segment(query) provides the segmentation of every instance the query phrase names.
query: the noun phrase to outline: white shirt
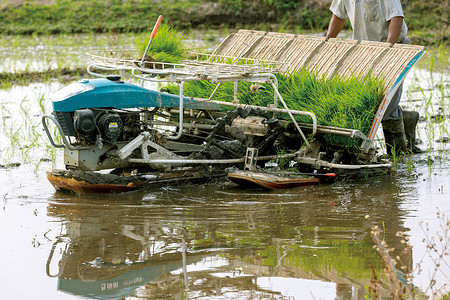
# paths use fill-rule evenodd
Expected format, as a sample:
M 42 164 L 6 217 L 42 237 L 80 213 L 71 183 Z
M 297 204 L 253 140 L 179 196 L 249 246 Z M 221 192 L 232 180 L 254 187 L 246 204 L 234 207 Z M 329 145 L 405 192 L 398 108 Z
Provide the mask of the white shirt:
M 333 0 L 330 9 L 334 15 L 341 19 L 345 19 L 349 18 L 353 29 L 353 39 L 358 40 L 364 40 L 386 42 L 388 37 L 390 20 L 394 17 L 404 17 L 401 5 L 400 0 Z M 406 23 L 403 21 L 401 31 L 398 42 L 401 42 L 406 35 L 407 31 Z

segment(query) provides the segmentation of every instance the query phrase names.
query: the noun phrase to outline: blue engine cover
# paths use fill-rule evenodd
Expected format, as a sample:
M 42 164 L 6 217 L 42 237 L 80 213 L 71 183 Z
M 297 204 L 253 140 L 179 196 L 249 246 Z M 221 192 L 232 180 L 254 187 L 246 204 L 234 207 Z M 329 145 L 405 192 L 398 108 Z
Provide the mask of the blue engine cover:
M 90 108 L 114 108 L 118 109 L 152 107 L 179 107 L 180 96 L 176 95 L 154 91 L 121 81 L 115 81 L 106 78 L 88 79 L 81 80 L 62 89 L 53 96 L 53 110 L 56 112 L 72 112 L 79 109 Z M 220 110 L 220 106 L 215 103 L 197 101 L 191 98 L 184 97 L 184 107 L 192 109 Z

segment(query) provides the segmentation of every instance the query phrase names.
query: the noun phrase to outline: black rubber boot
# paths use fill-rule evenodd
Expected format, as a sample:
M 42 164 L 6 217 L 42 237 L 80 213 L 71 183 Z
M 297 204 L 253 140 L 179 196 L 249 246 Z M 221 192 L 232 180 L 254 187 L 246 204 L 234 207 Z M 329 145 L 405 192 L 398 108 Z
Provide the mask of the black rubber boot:
M 407 149 L 409 153 L 423 153 L 424 151 L 420 149 L 420 148 L 416 146 L 416 128 L 419 118 L 419 113 L 415 111 L 402 111 L 403 115 L 403 120 L 407 145 Z
M 382 123 L 386 147 L 386 151 L 388 155 L 394 156 L 398 156 L 401 152 L 406 153 L 407 147 L 406 138 L 403 120 L 403 117 L 398 118 L 400 119 L 384 121 Z

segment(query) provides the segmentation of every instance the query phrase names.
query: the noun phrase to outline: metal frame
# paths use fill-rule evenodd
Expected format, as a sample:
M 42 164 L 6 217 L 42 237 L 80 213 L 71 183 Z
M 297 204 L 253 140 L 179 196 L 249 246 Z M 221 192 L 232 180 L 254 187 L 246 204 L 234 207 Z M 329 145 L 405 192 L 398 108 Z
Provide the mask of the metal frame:
M 425 52 L 424 51 L 420 51 L 408 64 L 400 75 L 395 82 L 393 86 L 383 100 L 379 107 L 377 112 L 371 129 L 368 137 L 371 142 L 373 142 L 377 131 L 386 110 L 389 105 L 391 100 L 398 89 L 405 79 L 407 74 L 411 69 L 414 64 L 420 59 Z
M 318 127 L 314 114 L 307 112 L 293 111 L 288 108 L 278 91 L 278 85 L 277 78 L 273 75 L 280 69 L 289 69 L 288 64 L 280 61 L 262 61 L 258 59 L 238 58 L 224 55 L 210 54 L 197 54 L 196 60 L 186 61 L 176 64 L 156 62 L 146 63 L 154 68 L 147 68 L 135 67 L 140 63 L 136 60 L 126 59 L 119 57 L 111 57 L 111 53 L 116 56 L 134 50 L 108 51 L 109 56 L 104 55 L 104 50 L 97 50 L 87 54 L 93 64 L 89 65 L 88 72 L 95 76 L 105 76 L 91 71 L 93 67 L 105 70 L 130 70 L 132 76 L 143 81 L 158 82 L 180 82 L 180 102 L 179 129 L 178 134 L 167 138 L 175 140 L 181 137 L 183 113 L 183 88 L 186 81 L 209 80 L 214 83 L 232 81 L 236 82 L 241 81 L 261 82 L 272 84 L 274 88 L 274 104 L 271 110 L 261 107 L 262 110 L 286 113 L 288 114 L 305 142 L 309 147 L 309 143 L 292 114 L 307 115 L 313 119 L 313 131 L 311 138 L 318 132 L 335 134 L 343 136 L 356 137 L 362 139 L 361 150 L 371 156 L 375 151 L 373 144 L 375 134 L 385 110 L 395 92 L 403 81 L 406 74 L 415 62 L 423 55 L 423 51 L 416 56 L 415 60 L 410 63 L 408 69 L 403 72 L 380 106 L 368 137 L 361 132 L 357 130 L 325 126 Z M 235 103 L 216 101 L 212 100 L 215 90 L 208 99 L 201 99 L 205 101 L 213 101 L 220 105 L 232 106 L 236 107 L 240 105 L 236 99 L 236 89 L 235 93 Z M 324 38 L 309 54 L 307 60 L 321 47 L 328 42 Z M 262 35 L 252 43 L 243 55 L 249 52 L 266 35 Z M 283 103 L 284 110 L 277 109 L 277 102 L 278 98 Z M 360 43 L 356 43 L 344 53 L 345 57 Z M 225 64 L 224 61 L 233 61 L 233 64 Z M 159 80 L 154 76 L 165 77 Z M 145 77 L 137 72 L 146 73 Z M 240 61 L 244 65 L 236 65 Z
M 274 73 L 278 72 L 278 67 L 287 64 L 280 62 L 255 60 L 241 57 L 237 58 L 225 56 L 199 54 L 198 58 L 203 57 L 207 58 L 174 64 L 155 62 L 149 64 L 154 68 L 148 68 L 146 63 L 145 67 L 139 67 L 139 61 L 120 58 L 101 56 L 95 53 L 89 54 L 93 63 L 88 66 L 87 70 L 89 74 L 99 77 L 106 77 L 105 75 L 94 72 L 93 69 L 108 71 L 128 71 L 132 76 L 144 82 L 176 82 L 180 84 L 179 120 L 177 133 L 173 136 L 166 136 L 170 140 L 177 140 L 182 136 L 184 126 L 183 122 L 184 114 L 183 92 L 185 83 L 191 81 L 208 80 L 214 83 L 235 82 L 235 99 L 237 94 L 236 87 L 237 81 L 245 81 L 269 84 L 274 88 L 274 102 L 273 107 L 263 107 L 251 106 L 266 111 L 287 113 L 306 144 L 306 148 L 300 149 L 294 153 L 259 157 L 251 152 L 252 160 L 248 162 L 248 156 L 236 159 L 188 159 L 179 156 L 150 140 L 150 132 L 144 132 L 126 145 L 112 152 L 113 160 L 131 163 L 160 164 L 177 165 L 190 164 L 223 164 L 242 163 L 253 164 L 257 161 L 281 158 L 294 158 L 297 162 L 328 168 L 355 169 L 381 167 L 391 167 L 389 162 L 371 165 L 351 165 L 333 164 L 316 158 L 304 157 L 311 146 L 301 127 L 312 129 L 311 138 L 318 132 L 359 138 L 363 140 L 363 150 L 369 153 L 373 148 L 372 144 L 373 136 L 367 137 L 361 132 L 356 130 L 317 125 L 317 120 L 314 114 L 309 112 L 290 110 L 283 99 L 278 90 L 278 81 Z M 90 147 L 72 145 L 66 138 L 58 121 L 52 116 L 43 116 L 42 121 L 46 132 L 52 145 L 56 147 L 65 147 L 73 151 L 83 150 Z M 56 125 L 63 139 L 63 144 L 56 144 L 52 138 L 45 121 L 46 118 L 52 120 Z M 209 101 L 221 105 L 239 107 L 243 104 L 211 100 L 214 93 L 207 99 L 198 99 L 202 101 Z M 300 115 L 309 116 L 312 120 L 312 124 L 300 124 L 295 120 L 294 115 Z M 406 74 L 407 70 L 400 81 L 393 88 L 384 101 L 387 105 Z M 132 151 L 140 147 L 142 158 L 130 158 Z M 160 156 L 149 155 L 146 147 L 153 147 Z M 381 105 L 377 116 L 381 117 L 385 110 Z M 285 109 L 276 107 L 278 99 Z M 232 64 L 222 63 L 231 60 L 235 62 Z M 374 126 L 380 123 L 375 122 Z
M 84 146 L 76 146 L 72 145 L 68 139 L 67 139 L 61 126 L 57 120 L 56 118 L 51 115 L 44 115 L 41 120 L 45 131 L 48 137 L 50 142 L 54 147 L 61 148 L 65 147 L 69 149 L 74 151 L 77 150 L 87 149 L 90 147 Z M 46 119 L 49 119 L 56 125 L 61 136 L 63 141 L 63 144 L 56 144 L 53 139 L 52 135 L 51 135 L 46 122 Z

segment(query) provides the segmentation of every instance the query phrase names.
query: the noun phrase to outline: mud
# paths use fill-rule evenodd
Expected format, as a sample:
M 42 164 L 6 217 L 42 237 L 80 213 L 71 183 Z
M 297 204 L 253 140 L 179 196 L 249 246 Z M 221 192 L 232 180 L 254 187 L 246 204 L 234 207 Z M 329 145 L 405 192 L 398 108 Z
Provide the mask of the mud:
M 205 180 L 217 177 L 224 177 L 224 172 L 205 172 L 205 170 L 200 168 L 197 169 L 193 168 L 186 168 L 184 169 L 174 170 L 170 172 L 159 172 L 143 171 L 143 174 L 139 175 L 132 175 L 129 173 L 121 175 L 118 175 L 110 173 L 102 173 L 90 171 L 68 170 L 55 170 L 51 172 L 51 174 L 58 177 L 72 179 L 90 184 L 121 185 L 131 185 L 144 187 L 148 185 L 156 184 L 184 182 L 190 180 L 199 180 L 202 178 Z
M 121 176 L 113 174 L 105 174 L 93 172 L 86 171 L 70 170 L 60 170 L 52 173 L 56 176 L 67 178 L 72 178 L 78 181 L 82 181 L 86 182 L 90 184 L 100 184 L 98 183 L 107 184 L 126 185 L 132 182 L 141 181 L 145 179 L 137 176 L 128 176 L 125 178 Z

